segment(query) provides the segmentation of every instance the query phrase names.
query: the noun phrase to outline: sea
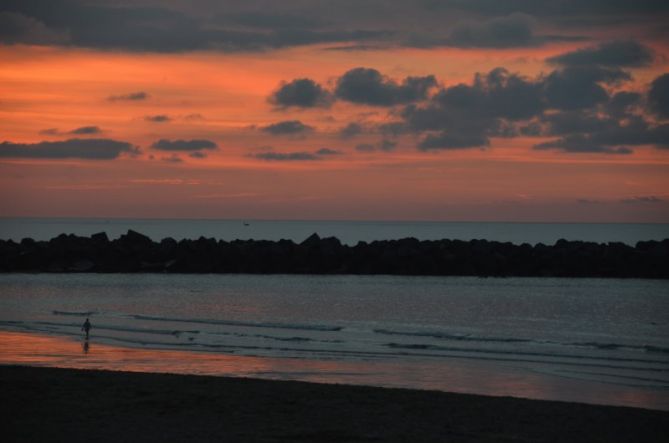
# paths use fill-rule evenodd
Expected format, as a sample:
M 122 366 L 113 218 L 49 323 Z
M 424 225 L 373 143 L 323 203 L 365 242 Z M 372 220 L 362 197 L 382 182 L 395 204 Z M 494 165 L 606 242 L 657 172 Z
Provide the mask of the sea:
M 632 279 L 503 278 L 322 275 L 46 274 L 0 274 L 0 337 L 5 337 L 5 348 L 0 350 L 0 364 L 22 364 L 232 376 L 422 389 L 669 410 L 669 281 Z M 550 244 L 560 238 L 590 241 L 620 241 L 631 244 L 643 240 L 668 238 L 667 225 L 620 225 L 456 223 L 166 220 L 2 219 L 0 238 L 49 238 L 64 232 L 82 235 L 105 231 L 113 238 L 132 228 L 155 239 L 210 237 L 226 239 L 243 238 L 302 240 L 315 231 L 322 236 L 336 236 L 347 243 L 407 237 L 473 239 Z M 66 350 L 44 341 L 41 348 L 22 349 L 16 337 L 46 337 L 73 345 Z M 87 317 L 93 325 L 90 340 L 82 337 L 81 326 Z

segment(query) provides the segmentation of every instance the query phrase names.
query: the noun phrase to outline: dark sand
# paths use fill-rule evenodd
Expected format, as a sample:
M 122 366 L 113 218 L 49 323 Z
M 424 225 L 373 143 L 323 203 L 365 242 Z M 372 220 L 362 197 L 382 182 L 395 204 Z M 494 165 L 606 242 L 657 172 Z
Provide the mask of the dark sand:
M 526 441 L 530 442 L 612 442 L 669 441 L 669 412 L 638 409 L 409 390 L 232 378 L 9 366 L 0 366 L 0 383 L 3 418 L 2 440 L 8 442 L 42 442 L 53 441 L 76 442 L 166 441 L 297 442 L 352 442 L 379 441 L 396 442 L 449 441 L 482 442 Z

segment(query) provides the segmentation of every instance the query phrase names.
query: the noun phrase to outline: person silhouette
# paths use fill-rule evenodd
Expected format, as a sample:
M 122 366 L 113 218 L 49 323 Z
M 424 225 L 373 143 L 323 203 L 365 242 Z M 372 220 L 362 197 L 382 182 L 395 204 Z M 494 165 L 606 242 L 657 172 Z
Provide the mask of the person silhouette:
M 86 332 L 85 333 L 86 340 L 88 340 L 91 327 L 91 323 L 90 322 L 88 317 L 82 326 L 81 330 Z

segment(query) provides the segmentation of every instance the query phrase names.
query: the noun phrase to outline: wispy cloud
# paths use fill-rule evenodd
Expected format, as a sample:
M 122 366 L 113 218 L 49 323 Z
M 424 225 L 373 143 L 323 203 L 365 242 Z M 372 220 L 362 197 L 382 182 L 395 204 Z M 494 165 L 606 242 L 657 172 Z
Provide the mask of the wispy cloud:
M 69 131 L 61 131 L 57 128 L 51 128 L 42 130 L 38 133 L 41 135 L 55 136 L 68 135 L 97 135 L 103 132 L 99 126 L 85 126 L 79 127 Z
M 149 122 L 156 123 L 164 123 L 168 122 L 172 120 L 168 115 L 160 114 L 158 115 L 149 115 L 144 117 L 144 120 Z
M 126 94 L 112 95 L 107 98 L 107 100 L 112 101 L 140 101 L 148 99 L 150 96 L 149 94 L 143 91 L 136 92 L 128 93 Z

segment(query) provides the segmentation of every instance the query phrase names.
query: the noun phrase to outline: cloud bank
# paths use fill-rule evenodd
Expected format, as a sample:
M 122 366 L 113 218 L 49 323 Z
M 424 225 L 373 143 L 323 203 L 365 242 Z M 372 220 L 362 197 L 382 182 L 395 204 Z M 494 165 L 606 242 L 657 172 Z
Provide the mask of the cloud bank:
M 6 141 L 0 144 L 0 158 L 48 159 L 74 159 L 97 160 L 112 160 L 118 158 L 123 154 L 132 155 L 138 155 L 140 150 L 129 143 L 107 139 L 70 139 L 62 141 L 31 143 L 14 143 Z
M 629 17 L 642 17 L 647 28 L 662 32 L 669 16 L 669 7 L 662 0 L 515 0 L 509 1 L 487 0 L 367 0 L 363 2 L 346 0 L 281 0 L 216 1 L 202 0 L 162 2 L 139 0 L 132 2 L 80 0 L 5 0 L 0 7 L 0 42 L 10 44 L 66 45 L 104 50 L 117 50 L 141 52 L 180 52 L 206 50 L 235 52 L 244 51 L 261 51 L 313 44 L 333 44 L 353 50 L 399 46 L 449 46 L 496 49 L 539 45 L 556 40 L 575 40 L 595 28 L 618 32 L 618 24 L 629 22 Z M 546 35 L 544 28 L 561 30 L 560 35 Z
M 204 139 L 182 140 L 177 140 L 160 139 L 150 146 L 154 149 L 165 151 L 182 151 L 189 152 L 205 150 L 212 150 L 217 149 L 217 144 L 212 141 Z
M 283 121 L 271 124 L 260 128 L 261 131 L 274 135 L 302 135 L 313 131 L 315 129 L 313 127 L 305 124 L 298 120 L 290 120 L 286 121 Z
M 269 100 L 273 104 L 280 108 L 297 107 L 305 108 L 322 107 L 326 107 L 330 105 L 332 101 L 332 97 L 330 93 L 321 86 L 312 80 L 307 78 L 300 78 L 281 85 L 278 90 L 273 93 Z

